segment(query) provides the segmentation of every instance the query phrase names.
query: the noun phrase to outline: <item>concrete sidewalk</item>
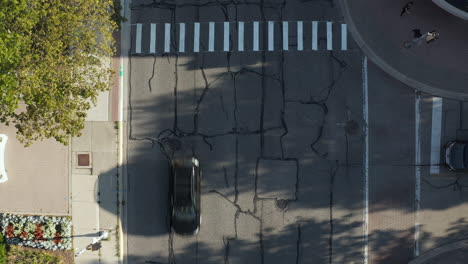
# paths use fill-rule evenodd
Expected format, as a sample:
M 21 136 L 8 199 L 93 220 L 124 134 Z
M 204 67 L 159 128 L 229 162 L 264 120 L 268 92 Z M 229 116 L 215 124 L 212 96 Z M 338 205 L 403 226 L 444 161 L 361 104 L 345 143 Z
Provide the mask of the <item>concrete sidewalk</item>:
M 364 52 L 372 61 L 393 77 L 414 88 L 433 95 L 458 100 L 468 100 L 468 49 L 466 45 L 468 38 L 466 31 L 468 27 L 468 22 L 446 12 L 431 1 L 418 1 L 411 7 L 410 12 L 400 16 L 401 10 L 408 0 L 357 0 L 351 1 L 339 0 L 344 18 L 353 37 Z M 407 49 L 403 46 L 404 42 L 413 39 L 412 29 L 420 29 L 423 35 L 427 31 L 435 30 L 440 33 L 440 38 L 432 43 L 423 43 L 419 46 Z
M 98 238 L 103 230 L 110 233 L 109 239 L 100 242 L 101 248 L 93 251 L 87 250 L 75 258 L 75 263 L 89 264 L 94 263 L 119 263 L 119 247 L 118 226 L 119 222 L 118 203 L 119 176 L 118 171 L 118 130 L 117 126 L 118 82 L 114 81 L 114 85 L 110 91 L 102 93 L 98 98 L 96 106 L 89 110 L 82 136 L 77 138 L 72 138 L 70 165 L 72 187 L 71 188 L 71 200 L 73 228 L 73 240 L 75 253 L 85 248 L 92 243 L 93 239 Z M 114 69 L 119 60 L 113 59 Z
M 88 121 L 81 137 L 72 139 L 72 160 L 71 164 L 72 180 L 72 202 L 73 240 L 75 252 L 84 248 L 90 244 L 93 238 L 99 237 L 99 232 L 105 230 L 110 232 L 110 238 L 106 241 L 102 241 L 100 250 L 94 251 L 87 251 L 75 258 L 75 263 L 119 263 L 118 256 L 118 240 L 117 231 L 118 223 L 117 200 L 118 181 L 117 164 L 118 153 L 117 152 L 117 132 L 114 122 L 110 121 Z M 89 155 L 90 166 L 78 166 L 78 155 Z

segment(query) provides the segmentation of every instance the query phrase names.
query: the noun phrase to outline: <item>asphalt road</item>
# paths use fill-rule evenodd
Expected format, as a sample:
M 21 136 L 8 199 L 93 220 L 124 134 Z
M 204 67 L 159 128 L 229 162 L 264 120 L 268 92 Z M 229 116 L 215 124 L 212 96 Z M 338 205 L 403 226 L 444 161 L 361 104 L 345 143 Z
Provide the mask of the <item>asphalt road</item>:
M 468 121 L 463 112 L 467 105 L 456 101 L 434 99 L 429 95 L 417 93 L 386 75 L 365 59 L 348 35 L 346 51 L 342 47 L 341 17 L 330 1 L 261 1 L 253 3 L 223 4 L 219 2 L 184 2 L 176 6 L 169 4 L 154 4 L 150 1 L 133 1 L 131 19 L 132 29 L 130 57 L 129 110 L 127 221 L 126 234 L 128 263 L 406 263 L 414 254 L 463 236 L 466 225 L 462 212 L 466 208 L 463 188 L 467 177 L 449 172 L 443 167 L 441 149 L 445 143 L 457 137 L 457 129 L 467 128 Z M 203 222 L 198 237 L 182 237 L 168 233 L 166 224 L 167 200 L 167 158 L 178 152 L 189 152 L 198 157 L 203 172 L 202 189 Z M 244 21 L 244 50 L 240 49 L 238 21 Z M 226 46 L 223 21 L 229 21 L 228 53 L 223 51 Z M 303 21 L 303 51 L 300 44 L 297 21 Z M 165 23 L 170 23 L 170 43 L 166 46 Z M 196 46 L 195 22 L 200 22 L 198 52 Z M 285 29 L 283 21 L 288 21 L 288 43 L 281 37 Z M 313 21 L 317 21 L 318 34 L 314 38 Z M 259 21 L 259 30 L 255 33 L 255 21 Z M 178 23 L 185 23 L 184 35 Z M 211 34 L 209 22 L 215 22 Z M 328 32 L 327 21 L 333 22 Z M 327 44 L 333 38 L 330 51 Z M 259 46 L 255 51 L 256 35 Z M 181 38 L 186 46 L 181 49 Z

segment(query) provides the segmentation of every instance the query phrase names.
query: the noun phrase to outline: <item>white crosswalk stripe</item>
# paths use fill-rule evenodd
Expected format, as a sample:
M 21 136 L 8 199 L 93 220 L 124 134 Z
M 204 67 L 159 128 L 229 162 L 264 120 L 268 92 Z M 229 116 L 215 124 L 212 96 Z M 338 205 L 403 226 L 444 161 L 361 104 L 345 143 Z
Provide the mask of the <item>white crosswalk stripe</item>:
M 141 53 L 141 49 L 142 31 L 142 24 L 137 24 L 136 27 L 136 35 L 135 52 L 137 53 Z
M 169 23 L 165 23 L 165 39 L 164 52 L 168 53 L 169 51 L 170 53 L 170 44 L 171 24 Z
M 232 22 L 204 22 L 180 23 L 174 25 L 167 23 L 132 24 L 132 42 L 135 46 L 132 50 L 132 54 L 154 54 L 198 52 L 256 52 L 260 51 L 279 52 L 329 51 L 334 50 L 349 51 L 347 25 L 340 22 L 328 21 L 254 21 L 248 22 L 244 21 Z M 275 30 L 281 31 L 276 37 Z
M 303 49 L 303 23 L 302 21 L 298 21 L 297 24 L 297 49 L 298 51 L 302 51 Z
M 214 46 L 215 30 L 215 23 L 213 22 L 209 22 L 209 46 L 208 51 L 210 52 L 214 52 Z
M 273 51 L 274 49 L 274 22 L 272 21 L 268 21 L 268 51 Z
M 223 51 L 229 51 L 229 38 L 230 32 L 229 28 L 230 24 L 229 22 L 224 22 L 224 47 Z
M 341 24 L 341 50 L 347 50 L 347 25 L 345 24 Z
M 257 21 L 256 20 L 253 24 L 253 51 L 259 51 L 259 22 Z
M 318 50 L 318 23 L 317 21 L 313 21 L 312 24 L 312 50 Z
M 152 23 L 151 22 L 150 28 L 151 26 L 150 37 L 150 53 L 154 54 L 155 52 L 156 54 L 156 24 Z
M 283 24 L 283 50 L 288 50 L 289 48 L 289 37 L 288 22 L 284 21 Z
M 179 52 L 183 53 L 184 51 L 185 53 L 185 23 L 180 23 L 179 26 Z
M 238 22 L 238 51 L 244 51 L 244 22 Z
M 199 52 L 200 35 L 200 23 L 196 22 L 195 24 L 194 22 L 194 52 Z

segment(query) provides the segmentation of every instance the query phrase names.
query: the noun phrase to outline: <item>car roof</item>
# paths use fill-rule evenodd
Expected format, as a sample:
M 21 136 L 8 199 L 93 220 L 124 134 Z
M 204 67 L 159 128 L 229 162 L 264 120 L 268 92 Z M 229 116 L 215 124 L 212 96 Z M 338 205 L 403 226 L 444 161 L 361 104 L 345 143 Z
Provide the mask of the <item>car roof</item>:
M 176 203 L 180 203 L 191 202 L 192 179 L 193 175 L 193 169 L 188 167 L 175 167 L 174 170 L 174 182 L 175 194 L 174 192 Z

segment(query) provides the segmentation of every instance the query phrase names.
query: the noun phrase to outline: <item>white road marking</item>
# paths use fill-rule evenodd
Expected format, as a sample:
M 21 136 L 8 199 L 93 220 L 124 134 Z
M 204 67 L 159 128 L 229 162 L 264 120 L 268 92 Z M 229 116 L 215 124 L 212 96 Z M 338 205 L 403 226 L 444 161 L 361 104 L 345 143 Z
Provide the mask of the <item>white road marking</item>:
M 118 132 L 119 136 L 118 147 L 118 177 L 119 189 L 123 190 L 126 177 L 126 170 L 123 169 L 123 158 L 124 152 L 123 148 L 124 140 L 123 141 L 124 115 L 124 66 L 128 61 L 128 57 L 123 55 L 130 45 L 130 31 L 128 26 L 129 22 L 122 22 L 122 26 L 120 34 L 121 39 L 120 50 L 120 64 L 119 75 L 120 79 L 119 84 L 119 99 L 118 103 L 119 107 L 119 116 L 118 114 L 119 121 Z M 120 217 L 118 217 L 117 231 L 118 243 L 118 256 L 120 264 L 124 262 L 124 254 L 122 254 L 128 250 L 123 250 L 127 248 L 127 240 L 124 236 L 123 231 L 126 227 L 127 219 L 127 206 L 123 206 L 122 201 L 127 201 L 127 193 L 118 194 L 118 200 L 120 212 Z M 120 0 L 121 5 L 123 8 L 119 13 L 131 21 L 130 17 L 129 6 L 125 2 L 125 0 Z
M 157 37 L 156 30 L 156 24 L 152 23 L 150 25 L 150 53 L 156 53 L 156 35 Z
M 367 58 L 368 57 L 364 56 L 362 65 L 363 93 L 363 119 L 364 117 L 363 133 L 365 138 L 364 151 L 364 164 L 363 168 L 364 180 L 363 185 L 364 194 L 363 192 L 364 210 L 363 214 L 364 252 L 363 251 L 364 258 L 364 264 L 368 264 L 368 236 L 369 230 L 368 226 L 369 218 L 368 213 L 369 215 L 369 160 L 368 162 L 369 157 L 368 153 L 369 151 L 368 128 L 368 81 L 367 62 Z
M 195 24 L 194 22 L 194 52 L 199 52 L 199 46 L 200 30 L 200 23 L 196 22 Z
M 149 40 L 149 54 L 154 54 L 158 52 L 158 38 L 164 37 L 164 53 L 171 53 L 171 31 L 172 23 L 164 23 L 164 30 L 158 29 L 157 23 L 150 23 L 150 28 L 148 36 Z M 268 36 L 267 43 L 262 44 L 262 50 L 275 51 L 275 23 L 281 23 L 282 39 L 282 51 L 289 51 L 289 25 L 290 21 L 268 21 Z M 179 33 L 175 34 L 178 39 L 178 47 L 176 51 L 182 53 L 187 52 L 186 47 L 186 43 L 191 36 L 186 36 L 187 30 L 187 23 L 179 23 Z M 223 34 L 217 34 L 223 37 L 223 46 L 222 51 L 228 52 L 233 48 L 231 42 L 236 36 L 230 34 L 230 26 L 231 22 L 226 22 L 223 22 Z M 143 35 L 142 31 L 143 27 L 142 23 L 129 24 L 136 26 L 135 41 L 135 54 L 142 53 L 142 41 L 147 41 Z M 304 33 L 304 21 L 295 21 L 297 28 L 297 51 L 304 51 L 304 39 L 308 33 Z M 237 47 L 237 51 L 245 51 L 245 21 L 238 21 Z M 209 26 L 208 41 L 208 52 L 215 52 L 216 40 L 216 22 L 208 22 Z M 315 51 L 319 50 L 319 43 L 318 34 L 320 21 L 312 21 L 311 37 L 312 43 L 312 50 Z M 260 51 L 260 21 L 253 21 L 253 46 L 252 51 Z M 326 50 L 333 50 L 333 21 L 326 21 Z M 193 52 L 200 52 L 200 36 L 201 30 L 199 22 L 194 22 L 193 47 Z M 340 33 L 336 29 L 336 33 L 341 35 L 341 50 L 348 50 L 348 41 L 347 24 L 340 24 Z M 220 47 L 217 51 L 221 51 Z M 157 36 L 163 34 L 164 36 Z
M 327 22 L 326 26 L 327 30 L 327 50 L 332 50 L 332 22 Z
M 141 47 L 142 31 L 142 24 L 138 23 L 137 25 L 136 23 L 136 45 L 135 52 L 137 53 L 141 53 Z
M 268 49 L 269 51 L 273 51 L 274 49 L 274 22 L 272 21 L 268 21 Z
M 244 22 L 238 22 L 238 51 L 244 51 Z
M 255 21 L 254 23 L 253 21 L 253 50 L 255 51 L 259 51 L 259 22 Z
M 432 108 L 432 122 L 431 145 L 431 157 L 430 155 L 431 160 L 430 173 L 433 174 L 438 174 L 440 171 L 440 161 L 441 141 L 441 137 L 442 115 L 442 109 L 443 103 L 442 98 L 438 97 L 433 97 L 432 100 L 433 101 Z
M 209 47 L 208 51 L 211 52 L 215 51 L 214 50 L 214 45 L 215 29 L 215 23 L 213 22 L 209 22 Z
M 347 24 L 341 24 L 341 50 L 347 50 Z
M 230 27 L 230 22 L 224 22 L 224 51 L 229 51 L 229 43 Z
M 300 51 L 304 50 L 303 49 L 303 23 L 302 21 L 298 21 L 297 24 L 297 49 Z
M 185 52 L 185 23 L 180 23 L 179 26 L 180 26 L 179 35 L 179 52 Z
M 166 53 L 170 52 L 170 36 L 171 24 L 169 23 L 165 23 L 165 39 L 164 52 L 166 52 Z
M 318 23 L 317 21 L 313 21 L 312 24 L 312 50 L 318 50 Z
M 288 39 L 289 41 L 288 36 L 289 36 L 288 29 L 288 23 L 287 21 L 283 21 L 282 23 L 283 29 L 283 50 L 288 50 L 289 46 Z
M 420 131 L 421 121 L 420 117 L 421 113 L 420 100 L 420 96 L 419 92 L 416 93 L 415 110 L 415 117 L 416 121 L 415 128 L 415 185 L 415 229 L 414 238 L 415 242 L 414 247 L 414 256 L 419 256 L 419 243 L 420 231 L 419 216 L 421 193 L 421 138 Z

